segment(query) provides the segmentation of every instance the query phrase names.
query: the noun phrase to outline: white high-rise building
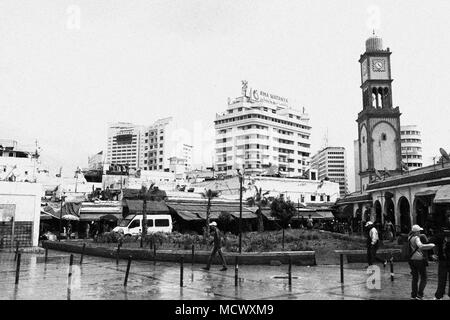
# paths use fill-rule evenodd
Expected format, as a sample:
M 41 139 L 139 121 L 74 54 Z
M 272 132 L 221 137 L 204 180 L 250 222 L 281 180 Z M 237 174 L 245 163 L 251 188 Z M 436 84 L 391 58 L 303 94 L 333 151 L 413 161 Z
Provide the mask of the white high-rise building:
M 243 168 L 247 174 L 261 174 L 265 172 L 267 167 L 276 166 L 282 175 L 292 177 L 300 177 L 305 174 L 309 167 L 310 157 L 310 142 L 311 128 L 309 124 L 309 116 L 302 110 L 289 108 L 288 99 L 256 89 L 249 88 L 246 81 L 243 81 L 242 92 L 241 96 L 233 100 L 229 100 L 227 109 L 224 113 L 216 115 L 215 124 L 216 135 L 215 152 L 215 164 L 218 174 L 234 175 L 237 168 Z
M 339 189 L 340 197 L 344 197 L 347 192 L 348 194 L 348 187 L 346 169 L 346 152 L 344 147 L 326 147 L 313 156 L 311 160 L 311 168 L 318 170 L 318 176 L 319 180 L 324 180 L 322 179 L 328 178 L 330 181 L 339 183 Z
M 413 170 L 419 168 L 423 166 L 422 152 L 422 148 L 421 131 L 417 125 L 401 125 L 401 146 L 402 160 L 409 168 L 409 170 Z
M 172 117 L 169 117 L 158 120 L 150 126 L 145 126 L 122 122 L 110 124 L 108 128 L 108 142 L 106 160 L 106 164 L 128 164 L 131 169 L 138 169 L 152 171 L 170 171 L 170 158 L 176 157 L 183 161 L 183 164 L 189 171 L 192 165 L 192 146 L 184 142 L 183 136 L 183 131 L 179 131 Z

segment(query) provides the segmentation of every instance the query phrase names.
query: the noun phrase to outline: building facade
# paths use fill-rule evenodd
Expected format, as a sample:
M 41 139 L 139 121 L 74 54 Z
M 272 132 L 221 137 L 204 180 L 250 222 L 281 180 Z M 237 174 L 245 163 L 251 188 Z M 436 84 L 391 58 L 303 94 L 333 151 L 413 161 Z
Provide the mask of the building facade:
M 361 84 L 363 108 L 359 113 L 357 118 L 358 128 L 358 139 L 359 177 L 362 190 L 371 182 L 380 178 L 381 171 L 386 175 L 395 175 L 402 171 L 400 135 L 400 111 L 398 107 L 393 108 L 391 66 L 390 60 L 391 52 L 389 48 L 383 49 L 382 39 L 376 36 L 372 36 L 366 40 L 366 51 L 360 57 L 359 62 L 361 66 Z
M 422 151 L 422 147 L 421 132 L 417 125 L 401 125 L 401 140 L 402 160 L 405 165 L 411 170 L 423 167 Z
M 340 197 L 344 197 L 348 193 L 348 189 L 346 159 L 346 152 L 344 147 L 326 147 L 314 155 L 311 159 L 311 168 L 318 170 L 318 179 L 321 180 L 328 178 L 330 181 L 339 183 L 339 193 Z
M 170 158 L 177 157 L 183 160 L 183 165 L 189 170 L 192 165 L 192 146 L 186 143 L 180 133 L 172 117 L 157 120 L 154 124 L 148 126 L 144 126 L 121 122 L 109 125 L 108 132 L 108 143 L 106 159 L 106 164 L 120 164 L 124 165 L 128 164 L 130 169 L 138 169 L 152 171 L 170 171 Z
M 309 116 L 303 111 L 288 107 L 288 99 L 259 90 L 249 88 L 246 81 L 243 81 L 241 96 L 233 100 L 229 100 L 227 110 L 221 114 L 217 114 L 214 122 L 216 132 L 215 155 L 215 165 L 218 174 L 233 175 L 237 169 L 243 168 L 247 174 L 257 175 L 262 174 L 270 167 L 276 166 L 281 176 L 300 177 L 305 174 L 310 164 L 310 142 L 311 128 L 309 124 Z

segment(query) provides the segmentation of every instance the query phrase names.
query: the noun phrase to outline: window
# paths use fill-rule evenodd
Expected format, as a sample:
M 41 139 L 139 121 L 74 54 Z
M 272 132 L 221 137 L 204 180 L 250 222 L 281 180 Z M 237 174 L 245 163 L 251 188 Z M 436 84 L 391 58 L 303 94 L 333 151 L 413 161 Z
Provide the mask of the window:
M 169 220 L 167 219 L 155 219 L 155 226 L 158 227 L 168 227 L 169 225 Z
M 316 200 L 316 196 L 312 195 L 310 196 L 311 200 L 311 201 L 315 201 Z
M 381 139 L 382 141 L 386 141 L 387 137 L 385 133 L 382 133 L 381 135 Z
M 140 220 L 134 220 L 134 222 L 133 220 L 129 226 L 129 228 L 133 228 L 140 227 Z

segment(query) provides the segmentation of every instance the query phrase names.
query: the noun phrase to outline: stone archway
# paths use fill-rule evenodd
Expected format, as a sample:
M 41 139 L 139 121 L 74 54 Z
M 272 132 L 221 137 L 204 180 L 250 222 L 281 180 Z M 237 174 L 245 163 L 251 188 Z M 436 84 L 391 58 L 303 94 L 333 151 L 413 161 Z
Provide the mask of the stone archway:
M 401 233 L 409 233 L 409 232 L 411 228 L 411 224 L 410 205 L 408 199 L 403 196 L 399 199 L 398 203 L 398 207 L 400 215 L 400 229 Z
M 374 204 L 375 212 L 375 223 L 377 223 L 381 224 L 382 222 L 382 208 L 381 204 L 379 200 L 376 200 Z
M 385 202 L 385 212 L 386 216 L 393 225 L 397 224 L 396 223 L 395 214 L 395 205 L 392 199 L 393 198 L 387 198 Z

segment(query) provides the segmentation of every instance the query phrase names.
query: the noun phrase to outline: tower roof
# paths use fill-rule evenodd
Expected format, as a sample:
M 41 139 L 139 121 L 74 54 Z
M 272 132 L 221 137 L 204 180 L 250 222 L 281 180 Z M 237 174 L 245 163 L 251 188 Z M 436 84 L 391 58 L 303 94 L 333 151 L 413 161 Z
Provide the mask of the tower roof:
M 367 39 L 365 44 L 366 46 L 366 52 L 370 52 L 383 51 L 383 47 L 382 38 L 378 37 L 374 32 L 372 36 Z

